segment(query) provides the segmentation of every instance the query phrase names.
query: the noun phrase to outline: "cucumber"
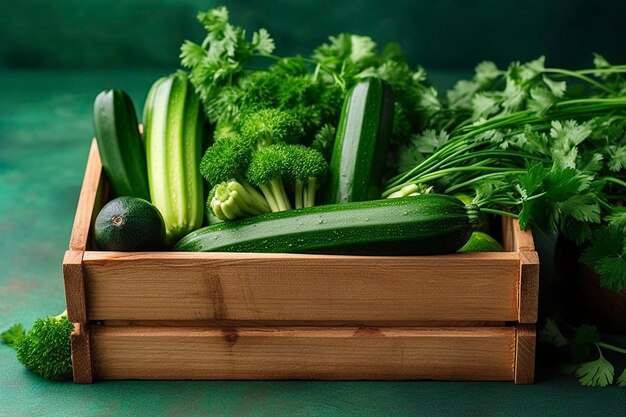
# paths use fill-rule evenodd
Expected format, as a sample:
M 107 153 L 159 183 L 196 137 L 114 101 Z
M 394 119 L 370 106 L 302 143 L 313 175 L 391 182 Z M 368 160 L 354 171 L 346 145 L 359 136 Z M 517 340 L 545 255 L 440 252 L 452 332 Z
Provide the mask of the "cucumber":
M 139 131 L 137 118 L 131 98 L 122 90 L 104 90 L 95 99 L 93 109 L 94 130 L 103 169 L 113 192 L 114 196 L 130 196 L 148 200 L 150 198 L 145 155 Z
M 179 72 L 158 80 L 154 83 L 148 95 L 144 110 L 144 135 L 151 203 L 156 206 L 162 214 L 166 231 L 166 244 L 170 245 L 191 231 L 200 227 L 203 220 L 204 203 L 203 196 L 203 185 L 199 170 L 199 164 L 203 149 L 203 136 L 204 120 L 198 97 L 184 73 Z
M 355 85 L 348 94 L 344 103 L 338 127 L 330 164 L 327 198 L 329 204 L 379 199 L 382 191 L 383 177 L 392 129 L 394 110 L 394 102 L 391 87 L 380 78 L 369 78 Z
M 456 198 L 443 195 L 430 194 L 419 196 L 320 206 L 259 215 L 250 218 L 208 226 L 191 233 L 178 242 L 173 249 L 179 251 L 231 252 L 314 253 L 419 255 L 453 253 L 463 246 L 478 225 L 480 212 L 477 206 L 467 206 Z

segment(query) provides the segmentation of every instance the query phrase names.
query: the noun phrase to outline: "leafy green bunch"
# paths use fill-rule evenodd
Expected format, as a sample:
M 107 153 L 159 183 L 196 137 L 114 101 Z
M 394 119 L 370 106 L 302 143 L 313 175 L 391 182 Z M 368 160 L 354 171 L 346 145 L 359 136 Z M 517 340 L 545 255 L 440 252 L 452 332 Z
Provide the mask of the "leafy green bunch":
M 398 162 L 403 172 L 388 181 L 384 196 L 396 195 L 410 185 L 432 186 L 434 191 L 448 193 L 472 193 L 476 195 L 475 201 L 485 211 L 519 218 L 521 226 L 562 233 L 578 244 L 589 246 L 582 259 L 602 276 L 602 285 L 617 291 L 626 289 L 626 253 L 623 236 L 614 220 L 622 210 L 620 205 L 626 196 L 626 84 L 623 76 L 626 66 L 609 66 L 603 58 L 596 56 L 594 68 L 575 71 L 545 68 L 543 58 L 524 64 L 514 63 L 504 72 L 489 63 L 480 63 L 473 80 L 459 82 L 448 94 L 447 113 L 453 115 L 454 125 L 450 130 L 427 129 L 415 135 L 402 147 Z
M 483 61 L 476 66 L 474 77 L 470 80 L 460 80 L 447 94 L 447 105 L 461 124 L 465 124 L 487 118 L 508 115 L 521 110 L 530 110 L 540 115 L 568 96 L 572 98 L 589 97 L 597 92 L 605 96 L 622 97 L 626 92 L 626 84 L 620 74 L 625 68 L 621 66 L 612 66 L 600 55 L 596 54 L 594 60 L 595 68 L 583 70 L 572 70 L 556 68 L 545 68 L 545 56 L 526 63 L 512 62 L 506 70 L 501 70 L 493 62 Z M 567 78 L 580 82 L 575 87 L 568 90 Z
M 600 334 L 595 326 L 584 324 L 577 328 L 567 326 L 566 330 L 571 334 L 566 337 L 554 319 L 548 319 L 539 334 L 539 340 L 569 355 L 570 361 L 561 368 L 567 373 L 576 375 L 584 386 L 597 386 L 604 387 L 614 383 L 615 369 L 613 365 L 605 356 L 602 351 L 609 351 L 620 354 L 626 354 L 626 349 L 602 341 Z M 625 368 L 617 378 L 617 386 L 626 387 L 626 370 Z
M 197 15 L 208 33 L 201 45 L 186 40 L 181 49 L 181 62 L 190 72 L 190 79 L 202 100 L 209 121 L 217 125 L 216 136 L 221 137 L 234 130 L 250 114 L 266 108 L 277 109 L 288 112 L 301 121 L 305 132 L 305 144 L 311 145 L 325 155 L 329 155 L 344 97 L 349 89 L 361 79 L 378 75 L 392 86 L 395 98 L 394 139 L 398 142 L 405 141 L 413 133 L 422 129 L 441 108 L 435 89 L 428 85 L 425 72 L 421 67 L 413 71 L 403 57 L 400 48 L 395 44 L 387 45 L 380 53 L 376 43 L 369 37 L 350 34 L 331 36 L 328 41 L 314 50 L 311 56 L 280 57 L 274 54 L 275 42 L 264 28 L 253 32 L 251 39 L 247 38 L 245 29 L 231 24 L 226 7 L 219 7 Z

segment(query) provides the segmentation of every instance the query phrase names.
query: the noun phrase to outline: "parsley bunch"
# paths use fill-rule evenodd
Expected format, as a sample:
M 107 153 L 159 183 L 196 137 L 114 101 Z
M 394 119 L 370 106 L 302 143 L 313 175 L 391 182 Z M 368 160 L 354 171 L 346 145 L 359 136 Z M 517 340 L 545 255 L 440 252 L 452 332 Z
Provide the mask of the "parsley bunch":
M 389 180 L 383 196 L 395 195 L 410 185 L 432 186 L 434 191 L 448 193 L 474 193 L 476 202 L 486 212 L 518 217 L 523 228 L 531 226 L 540 230 L 561 232 L 578 244 L 588 246 L 582 260 L 600 275 L 603 286 L 619 291 L 626 290 L 626 248 L 623 203 L 626 193 L 626 78 L 626 66 L 610 66 L 602 56 L 596 56 L 594 68 L 575 71 L 545 68 L 543 58 L 525 64 L 513 63 L 505 72 L 488 62 L 480 63 L 472 80 L 459 82 L 447 95 L 446 114 L 449 118 L 443 129 L 441 125 L 414 135 L 400 150 L 398 164 L 402 173 Z
M 421 68 L 412 70 L 396 44 L 388 45 L 380 52 L 377 44 L 369 37 L 343 33 L 329 38 L 328 42 L 315 49 L 310 57 L 281 57 L 274 54 L 275 44 L 267 30 L 259 29 L 248 38 L 244 29 L 231 23 L 226 7 L 219 7 L 197 15 L 208 34 L 200 45 L 187 40 L 181 47 L 181 64 L 190 71 L 190 79 L 202 101 L 208 120 L 216 125 L 216 137 L 227 136 L 238 129 L 245 116 L 262 109 L 271 108 L 289 112 L 301 121 L 309 144 L 329 157 L 344 97 L 348 90 L 361 79 L 377 75 L 392 86 L 395 98 L 394 137 L 396 143 L 406 141 L 414 133 L 424 128 L 429 120 L 443 110 L 436 94 L 436 90 L 427 83 L 425 71 Z

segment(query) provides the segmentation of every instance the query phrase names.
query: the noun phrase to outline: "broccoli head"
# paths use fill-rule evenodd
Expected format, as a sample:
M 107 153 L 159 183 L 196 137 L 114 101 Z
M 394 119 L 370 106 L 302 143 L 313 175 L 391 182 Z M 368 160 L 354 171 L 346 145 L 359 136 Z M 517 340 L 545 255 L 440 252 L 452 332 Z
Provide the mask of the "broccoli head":
M 298 208 L 315 206 L 315 194 L 328 172 L 329 166 L 321 153 L 317 150 L 300 145 L 292 145 L 285 147 L 285 151 L 290 162 L 288 175 L 289 183 L 293 188 L 295 196 L 295 207 Z
M 252 150 L 248 144 L 237 135 L 230 137 L 217 139 L 214 144 L 207 149 L 200 163 L 200 174 L 208 181 L 210 186 L 214 187 L 223 182 L 235 181 L 241 185 L 260 207 L 269 209 L 269 205 L 261 193 L 246 180 L 245 174 L 252 157 Z
M 14 326 L 2 334 L 2 342 L 15 348 L 18 360 L 28 369 L 48 380 L 63 380 L 71 378 L 72 372 L 70 336 L 74 328 L 73 324 L 69 322 L 65 312 L 59 315 L 36 320 L 31 330 L 26 333 L 21 323 Z
M 235 137 L 221 138 L 217 139 L 214 144 L 207 149 L 200 163 L 200 172 L 205 179 L 213 186 L 233 178 L 238 179 L 243 176 L 251 160 L 252 152 L 251 148 L 243 141 L 239 137 Z
M 273 144 L 282 143 L 295 143 L 299 142 L 304 134 L 304 129 L 299 119 L 295 117 L 288 112 L 270 108 L 260 110 L 245 116 L 241 122 L 240 131 L 242 138 L 253 148 L 259 149 Z
M 283 176 L 287 175 L 289 171 L 289 161 L 288 156 L 285 150 L 288 145 L 280 144 L 268 146 L 254 153 L 252 161 L 248 168 L 247 175 L 250 182 L 261 189 L 273 212 L 292 209 L 284 187 Z

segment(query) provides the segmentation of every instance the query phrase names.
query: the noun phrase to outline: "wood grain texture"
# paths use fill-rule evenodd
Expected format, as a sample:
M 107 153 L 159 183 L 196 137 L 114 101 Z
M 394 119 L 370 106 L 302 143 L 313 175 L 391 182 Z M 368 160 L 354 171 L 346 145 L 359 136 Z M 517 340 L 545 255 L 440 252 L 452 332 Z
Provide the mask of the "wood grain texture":
M 401 321 L 383 321 L 369 320 L 366 322 L 356 323 L 341 321 L 301 321 L 297 323 L 298 326 L 317 327 L 409 327 L 499 327 L 506 326 L 508 322 L 502 321 L 492 321 L 488 322 L 480 321 L 409 321 L 405 320 Z M 118 326 L 165 327 L 262 327 L 267 326 L 267 322 L 250 320 L 243 321 L 215 320 L 102 320 L 97 323 L 108 326 Z M 276 327 L 283 326 L 289 327 L 294 325 L 294 321 L 274 321 L 271 325 Z
M 539 258 L 537 252 L 533 251 L 523 251 L 519 253 L 520 255 L 520 278 L 518 316 L 517 321 L 520 323 L 536 323 L 538 312 L 539 274 Z
M 95 139 L 94 139 L 91 146 L 84 178 L 79 198 L 70 240 L 69 249 L 77 251 L 85 251 L 88 247 L 88 242 L 90 230 L 90 226 L 93 218 L 97 213 L 95 211 L 98 204 L 97 201 L 102 192 L 103 187 L 102 166 Z
M 74 323 L 74 329 L 70 337 L 71 343 L 71 353 L 72 361 L 73 381 L 76 383 L 93 383 L 93 373 L 91 352 L 90 343 L 90 335 L 89 326 L 81 323 Z
M 536 340 L 536 334 L 535 325 L 531 324 L 518 324 L 516 331 L 515 364 L 515 377 L 514 382 L 517 384 L 531 384 L 534 382 L 535 362 Z
M 245 320 L 264 321 L 270 324 L 275 321 L 336 321 L 352 323 L 414 321 L 514 321 L 518 318 L 519 255 L 515 253 L 490 253 L 456 254 L 443 257 L 370 257 L 311 255 L 217 253 L 132 253 L 87 251 L 83 259 L 88 292 L 88 320 Z
M 405 328 L 196 328 L 112 327 L 94 325 L 91 329 L 95 379 L 268 379 L 373 380 L 416 379 L 453 380 L 514 380 L 515 329 L 511 327 L 493 328 L 414 329 Z
M 82 262 L 84 253 L 83 251 L 74 251 L 70 250 L 65 252 L 62 269 L 63 273 L 68 321 L 76 323 L 87 323 L 87 317 L 85 281 Z
M 519 220 L 512 218 L 503 216 L 502 221 L 503 245 L 505 250 L 510 252 L 529 251 L 534 251 L 535 249 L 533 236 L 531 230 L 521 230 L 519 226 Z

